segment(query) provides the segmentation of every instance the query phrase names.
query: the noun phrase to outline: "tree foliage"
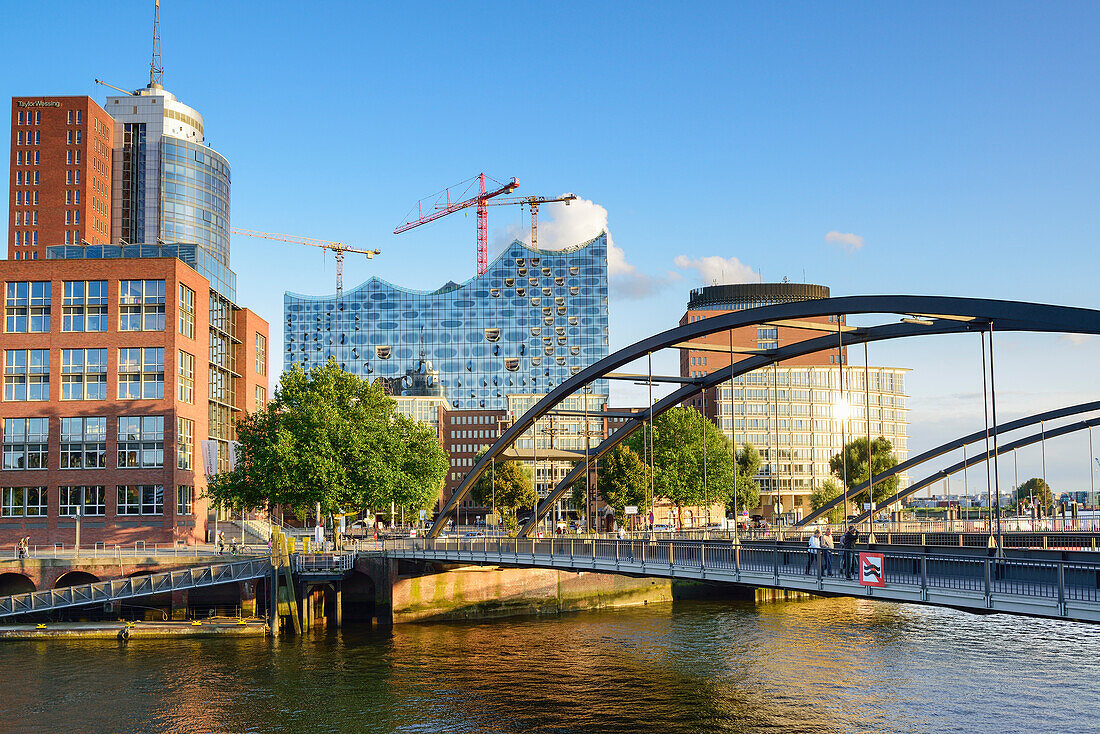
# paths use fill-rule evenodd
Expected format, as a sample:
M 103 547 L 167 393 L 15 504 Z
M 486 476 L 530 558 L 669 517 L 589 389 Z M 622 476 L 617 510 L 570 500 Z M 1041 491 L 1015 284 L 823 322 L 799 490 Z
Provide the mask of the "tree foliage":
M 484 472 L 471 489 L 472 500 L 484 507 L 495 507 L 501 510 L 509 527 L 514 527 L 517 510 L 525 508 L 532 508 L 536 500 L 533 478 L 530 470 L 523 462 L 513 461 L 495 461 L 493 466 Z M 487 446 L 478 452 L 475 463 L 489 450 Z
M 719 502 L 724 503 L 731 511 L 736 496 L 738 510 L 759 505 L 759 491 L 752 479 L 760 465 L 760 454 L 747 443 L 736 454 L 731 441 L 697 411 L 688 407 L 675 407 L 657 416 L 653 420 L 652 441 L 655 492 L 679 509 Z M 641 458 L 649 455 L 650 427 L 646 424 L 643 428 L 625 441 Z M 704 456 L 705 460 L 706 486 L 704 490 Z
M 1053 504 L 1053 493 L 1050 487 L 1044 479 L 1037 477 L 1033 477 L 1021 484 L 1016 491 L 1016 506 L 1023 506 L 1030 505 L 1034 500 L 1034 505 L 1039 507 L 1048 508 Z
M 814 488 L 811 494 L 811 504 L 813 511 L 817 510 L 842 494 L 842 485 L 837 481 L 831 478 L 826 480 L 818 487 Z M 829 523 L 838 524 L 844 522 L 844 504 L 839 504 L 824 515 Z
M 606 504 L 614 510 L 617 519 L 622 525 L 625 520 L 625 506 L 637 506 L 640 514 L 648 513 L 650 506 L 647 488 L 649 481 L 648 467 L 630 446 L 621 444 L 610 451 L 600 463 L 597 478 L 597 489 Z
M 433 428 L 396 413 L 395 402 L 384 394 L 380 383 L 372 384 L 341 369 L 332 359 L 326 365 L 306 372 L 296 367 L 284 373 L 270 402 L 263 409 L 237 419 L 237 460 L 235 468 L 211 478 L 208 492 L 215 500 L 228 505 L 260 510 L 281 504 L 303 513 L 319 502 L 324 513 L 389 509 L 391 502 L 411 512 L 432 507 L 438 499 L 449 462 Z
M 847 486 L 849 490 L 868 480 L 868 441 L 866 437 L 856 439 L 846 444 L 841 452 L 830 458 L 830 471 L 838 478 L 847 477 Z M 898 464 L 898 460 L 890 441 L 882 436 L 871 441 L 871 464 L 876 478 L 873 489 L 873 501 L 878 502 L 896 494 L 899 484 L 899 476 L 895 474 L 880 481 L 878 477 Z M 865 490 L 859 496 L 849 497 L 852 502 L 868 502 L 867 494 Z

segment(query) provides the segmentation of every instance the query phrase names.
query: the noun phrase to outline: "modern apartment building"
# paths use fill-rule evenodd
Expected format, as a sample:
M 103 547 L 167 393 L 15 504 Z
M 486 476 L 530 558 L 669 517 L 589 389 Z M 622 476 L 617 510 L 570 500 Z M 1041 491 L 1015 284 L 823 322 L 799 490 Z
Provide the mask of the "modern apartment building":
M 3 361 L 3 463 L 0 469 L 0 545 L 29 535 L 35 544 L 74 543 L 80 513 L 82 544 L 200 542 L 207 537 L 206 471 L 228 467 L 235 416 L 264 404 L 268 388 L 268 323 L 236 303 L 236 276 L 229 268 L 228 163 L 202 143 L 202 119 L 153 82 L 130 96 L 109 99 L 117 119 L 86 97 L 30 97 L 13 99 L 9 256 L 0 266 L 4 300 Z
M 868 435 L 887 437 L 901 461 L 908 455 L 905 368 L 849 365 L 846 346 L 842 348 L 840 335 L 847 326 L 844 315 L 803 319 L 797 324 L 754 324 L 693 341 L 693 348 L 681 350 L 681 375 L 688 377 L 708 374 L 747 357 L 746 350 L 766 350 L 832 333 L 838 335 L 836 348 L 786 361 L 776 366 L 750 372 L 692 401 L 692 405 L 703 412 L 736 444 L 751 442 L 762 453 L 763 463 L 756 480 L 761 490 L 761 513 L 768 517 L 785 516 L 789 521 L 809 513 L 811 491 L 830 477 L 829 458 L 838 453 L 844 442 Z M 826 286 L 782 282 L 707 286 L 692 291 L 681 325 L 720 314 L 770 304 L 830 297 Z M 909 479 L 902 474 L 902 487 Z

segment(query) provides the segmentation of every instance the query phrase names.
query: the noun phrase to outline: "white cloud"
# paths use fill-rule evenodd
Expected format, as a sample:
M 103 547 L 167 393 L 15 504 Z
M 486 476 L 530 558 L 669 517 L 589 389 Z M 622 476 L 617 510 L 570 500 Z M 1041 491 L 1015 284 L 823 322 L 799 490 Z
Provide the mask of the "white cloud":
M 852 233 L 844 233 L 835 230 L 828 232 L 825 236 L 825 241 L 836 245 L 840 247 L 850 254 L 859 250 L 864 246 L 865 242 L 863 237 Z
M 707 256 L 699 258 L 691 258 L 685 255 L 678 255 L 674 260 L 674 264 L 680 269 L 697 271 L 704 285 L 762 282 L 761 275 L 735 257 Z
M 563 203 L 544 205 L 539 212 L 537 245 L 539 249 L 552 250 L 562 249 L 580 244 L 597 236 L 602 232 L 607 232 L 607 248 L 609 283 L 612 294 L 628 299 L 638 299 L 647 297 L 662 289 L 671 280 L 676 279 L 667 274 L 663 276 L 654 276 L 643 272 L 627 260 L 626 253 L 614 243 L 608 224 L 608 213 L 606 208 L 589 200 L 578 198 L 567 205 Z M 512 224 L 494 233 L 494 251 L 500 251 L 515 238 L 530 245 L 530 229 Z

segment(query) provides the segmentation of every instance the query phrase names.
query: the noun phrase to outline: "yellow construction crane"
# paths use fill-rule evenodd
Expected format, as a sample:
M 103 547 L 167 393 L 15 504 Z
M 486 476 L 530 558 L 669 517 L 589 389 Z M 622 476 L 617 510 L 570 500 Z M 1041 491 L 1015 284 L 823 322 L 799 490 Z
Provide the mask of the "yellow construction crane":
M 336 283 L 337 295 L 341 295 L 343 290 L 343 261 L 345 252 L 352 252 L 366 255 L 368 259 L 373 259 L 374 255 L 382 254 L 380 249 L 369 250 L 353 247 L 344 243 L 328 241 L 312 238 L 263 232 L 233 228 L 232 233 L 240 235 L 275 240 L 317 247 L 334 252 L 336 262 Z

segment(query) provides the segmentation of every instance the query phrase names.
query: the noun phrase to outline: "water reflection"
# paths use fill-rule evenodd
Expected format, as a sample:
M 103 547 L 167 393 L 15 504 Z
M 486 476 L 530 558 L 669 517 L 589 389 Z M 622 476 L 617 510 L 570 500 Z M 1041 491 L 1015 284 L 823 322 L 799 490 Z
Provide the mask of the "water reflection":
M 796 603 L 689 602 L 549 618 L 401 626 L 392 631 L 352 630 L 300 640 L 224 639 L 82 643 L 12 643 L 1 645 L 3 730 L 143 732 L 206 731 L 463 732 L 816 732 L 1031 731 L 1038 720 L 1045 728 L 1078 731 L 1091 726 L 1090 711 L 1099 706 L 1100 630 L 1090 626 L 843 599 L 825 599 Z

